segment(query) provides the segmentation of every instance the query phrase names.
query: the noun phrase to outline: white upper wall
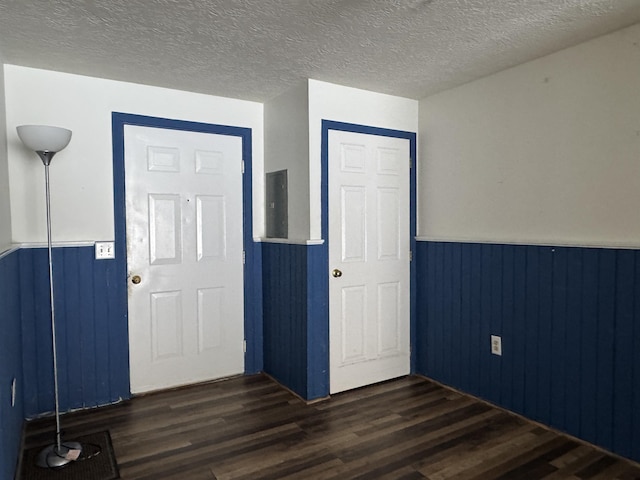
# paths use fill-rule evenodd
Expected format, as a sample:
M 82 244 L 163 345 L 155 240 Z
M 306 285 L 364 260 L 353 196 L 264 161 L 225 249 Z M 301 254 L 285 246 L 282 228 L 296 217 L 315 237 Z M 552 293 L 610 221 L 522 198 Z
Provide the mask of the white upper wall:
M 420 150 L 418 200 L 418 231 L 420 236 L 435 240 L 445 240 L 609 246 L 640 246 L 640 96 L 640 24 L 619 31 L 422 100 L 420 104 Z
M 322 120 L 336 121 L 368 126 L 414 132 L 418 132 L 418 101 L 409 99 L 342 86 L 309 79 L 309 154 L 310 224 L 310 240 L 321 240 L 321 128 Z
M 257 103 L 43 70 L 5 65 L 6 128 L 8 144 L 9 174 L 11 181 L 11 213 L 13 241 L 17 243 L 46 241 L 46 225 L 44 203 L 44 170 L 38 157 L 24 148 L 17 136 L 15 127 L 22 124 L 47 124 L 65 127 L 74 131 L 68 147 L 53 159 L 50 170 L 53 234 L 53 242 L 78 242 L 114 239 L 111 114 L 117 112 L 252 128 L 253 172 L 253 237 L 263 236 L 264 213 L 263 164 L 263 104 Z
M 4 67 L 0 57 L 0 254 L 4 251 L 8 249 L 11 243 L 11 222 L 10 199 L 7 153 L 6 130 L 5 101 L 4 84 L 4 75 L 1 73 Z
M 264 106 L 265 150 L 265 173 L 287 169 L 288 197 L 288 239 L 292 242 L 307 241 L 309 233 L 309 121 L 308 112 L 308 92 L 307 81 L 297 87 L 292 89 L 268 102 Z

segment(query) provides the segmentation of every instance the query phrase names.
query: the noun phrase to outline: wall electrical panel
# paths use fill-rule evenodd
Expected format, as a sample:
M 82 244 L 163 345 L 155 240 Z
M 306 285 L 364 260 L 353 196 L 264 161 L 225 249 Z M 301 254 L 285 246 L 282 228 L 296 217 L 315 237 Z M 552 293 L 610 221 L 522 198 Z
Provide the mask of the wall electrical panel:
M 271 172 L 266 174 L 266 234 L 267 238 L 288 238 L 288 185 L 287 170 Z

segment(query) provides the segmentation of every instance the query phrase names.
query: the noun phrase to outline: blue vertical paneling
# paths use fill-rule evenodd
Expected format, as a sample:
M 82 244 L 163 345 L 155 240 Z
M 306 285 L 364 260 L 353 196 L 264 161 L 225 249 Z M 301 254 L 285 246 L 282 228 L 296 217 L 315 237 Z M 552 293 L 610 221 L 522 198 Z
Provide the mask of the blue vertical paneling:
M 565 320 L 566 330 L 565 356 L 566 360 L 565 371 L 566 377 L 561 379 L 565 386 L 565 399 L 566 403 L 563 407 L 565 419 L 565 430 L 580 435 L 580 427 L 582 400 L 581 395 L 581 372 L 583 368 L 581 354 L 583 270 L 583 250 L 578 248 L 569 248 L 567 254 L 568 263 L 567 268 L 567 293 L 566 297 L 567 307 Z M 573 408 L 566 407 L 573 404 Z
M 539 364 L 537 356 L 539 325 L 538 319 L 539 311 L 539 250 L 535 247 L 527 247 L 526 248 L 526 268 L 524 272 L 526 285 L 525 306 L 525 319 L 524 333 L 526 341 L 524 345 L 525 361 L 525 395 L 524 414 L 533 419 L 540 420 L 537 414 L 537 400 L 538 372 Z
M 418 283 L 418 324 L 417 363 L 422 373 L 630 458 L 640 461 L 640 306 L 640 251 L 616 249 L 418 242 L 417 251 Z M 491 356 L 489 349 L 490 334 L 502 335 L 503 357 Z
M 632 429 L 631 458 L 636 458 L 640 457 L 640 429 L 640 392 L 637 387 L 640 385 L 640 321 L 636 320 L 640 317 L 640 257 L 635 254 L 635 261 L 634 284 L 633 288 L 634 298 L 633 335 L 633 352 L 632 363 L 629 365 L 619 365 L 618 368 L 625 368 L 631 370 L 633 374 L 632 382 L 633 390 L 631 394 L 632 400 L 631 415 L 627 412 L 616 412 L 617 416 L 621 416 L 631 423 Z
M 446 256 L 442 263 L 450 266 L 450 268 L 442 270 L 442 290 L 441 303 L 439 306 L 443 320 L 442 325 L 442 338 L 446 343 L 444 352 L 452 352 L 448 354 L 441 357 L 442 366 L 442 371 L 444 375 L 449 376 L 453 375 L 451 361 L 454 349 L 454 345 L 457 340 L 454 336 L 452 327 L 453 319 L 453 313 L 454 297 L 452 277 L 453 266 L 452 261 L 453 249 L 449 249 L 443 252 L 443 257 Z
M 24 416 L 23 411 L 24 385 L 22 374 L 23 360 L 22 355 L 20 301 L 19 294 L 20 288 L 19 252 L 13 252 L 0 257 L 0 327 L 2 331 L 0 338 L 0 390 L 0 479 L 10 479 L 14 478 L 18 457 Z M 10 386 L 15 377 L 17 381 L 16 398 L 15 406 L 11 406 L 11 393 Z
M 440 244 L 433 245 L 433 254 L 429 259 L 429 264 L 433 272 L 434 278 L 438 278 L 440 282 L 432 282 L 431 287 L 431 297 L 432 301 L 428 302 L 431 306 L 429 313 L 431 317 L 443 318 L 444 313 L 442 306 L 443 302 L 442 285 L 442 279 L 444 272 L 444 256 Z M 441 375 L 445 376 L 444 365 L 444 349 L 438 349 L 433 358 L 433 369 Z M 430 344 L 438 339 L 442 339 L 444 334 L 444 321 L 431 325 L 430 329 L 431 337 L 429 343 Z
M 447 368 L 456 383 L 460 383 L 460 374 L 459 370 L 454 368 L 454 358 L 458 358 L 462 354 L 460 341 L 462 304 L 461 289 L 462 289 L 461 266 L 461 248 L 453 248 L 450 253 L 451 257 L 450 263 L 451 267 L 449 272 L 451 284 L 451 300 L 450 323 L 451 335 L 450 354 L 447 364 Z
M 581 360 L 579 372 L 580 382 L 580 411 L 581 415 L 580 422 L 580 437 L 591 442 L 597 442 L 596 422 L 597 408 L 596 402 L 598 345 L 597 333 L 598 305 L 598 263 L 599 251 L 595 249 L 587 249 L 582 251 L 583 259 L 583 283 L 581 312 L 582 310 L 581 324 L 578 328 L 580 332 L 580 340 Z
M 502 287 L 503 260 L 502 249 L 494 245 L 490 245 L 490 263 L 488 266 L 488 275 L 490 279 L 488 296 L 490 317 L 488 322 L 490 334 L 503 335 L 502 300 L 503 296 Z M 492 396 L 491 401 L 498 403 L 502 401 L 501 380 L 503 363 L 500 357 L 496 356 L 489 357 L 490 365 L 490 374 L 489 383 L 492 389 L 496 394 Z M 486 343 L 484 348 L 489 348 Z
M 264 362 L 264 371 L 301 396 L 307 399 L 307 290 L 306 277 L 307 265 L 306 246 L 274 243 L 262 243 L 263 314 Z
M 472 362 L 472 350 L 469 344 L 470 336 L 466 333 L 471 331 L 475 312 L 472 312 L 471 299 L 470 295 L 472 282 L 471 269 L 471 249 L 460 247 L 460 262 L 461 288 L 460 297 L 461 301 L 460 320 L 460 335 L 458 340 L 460 347 L 460 358 L 462 363 L 469 366 Z M 464 369 L 454 368 L 460 371 L 459 377 L 461 385 L 470 385 L 473 373 L 468 369 Z M 418 319 L 424 318 L 421 313 L 421 307 L 424 300 L 431 293 L 419 290 L 420 294 L 419 296 L 422 301 L 418 301 Z M 426 356 L 421 355 L 417 355 L 420 363 L 423 367 L 422 371 L 426 371 L 427 365 Z M 425 330 L 430 331 L 429 325 L 419 321 L 418 326 L 421 332 Z M 419 248 L 417 256 L 419 261 L 427 255 L 422 255 Z M 427 271 L 422 268 L 422 264 L 418 262 L 418 272 L 423 272 Z M 415 341 L 421 345 L 420 338 Z M 428 251 L 433 253 L 433 248 Z M 420 283 L 417 287 L 421 288 Z
M 493 363 L 496 359 L 486 355 L 482 355 L 482 351 L 487 349 L 487 339 L 489 339 L 492 332 L 491 324 L 492 320 L 491 301 L 491 264 L 492 246 L 487 244 L 483 244 L 479 246 L 481 250 L 480 263 L 480 272 L 481 283 L 479 293 L 479 302 L 480 306 L 478 328 L 479 326 L 478 337 L 480 344 L 477 361 L 480 367 L 479 372 L 479 384 L 478 389 L 485 385 L 491 385 L 491 369 Z M 497 391 L 491 388 L 487 391 L 488 399 L 494 401 Z M 445 244 L 445 252 L 449 246 Z
M 81 390 L 86 398 L 93 398 L 99 401 L 99 404 L 104 404 L 108 400 L 100 401 L 98 394 L 98 386 L 96 365 L 97 361 L 96 350 L 96 325 L 100 325 L 96 320 L 96 298 L 100 296 L 100 292 L 96 291 L 94 279 L 95 266 L 90 270 L 81 266 L 94 264 L 93 256 L 94 252 L 91 248 L 83 248 L 78 251 L 77 259 L 78 263 L 77 268 L 78 275 L 77 282 L 89 294 L 83 295 L 78 294 L 78 298 L 81 302 L 77 309 L 80 315 L 78 321 L 80 350 L 78 360 L 85 366 L 81 370 L 78 380 Z M 109 264 L 113 262 L 103 261 Z M 101 265 L 98 261 L 95 265 Z
M 42 292 L 38 295 L 35 289 L 37 285 L 42 285 L 42 281 L 35 282 L 34 259 L 30 250 L 19 250 L 18 254 L 19 262 L 18 277 L 19 281 L 22 340 L 23 368 L 23 378 L 32 380 L 24 383 L 24 392 L 25 412 L 26 414 L 26 405 L 31 405 L 30 410 L 51 411 L 52 402 L 48 402 L 46 410 L 39 410 L 38 399 L 38 388 L 46 389 L 47 385 L 43 384 L 44 378 L 39 377 L 38 364 L 38 358 L 37 339 L 41 336 L 50 335 L 50 328 L 46 324 L 39 330 L 36 320 L 37 316 L 36 311 L 41 308 L 40 304 L 35 302 L 34 298 L 48 298 L 46 292 Z M 48 268 L 43 264 L 40 268 Z
M 614 372 L 614 353 L 617 347 L 614 343 L 616 323 L 616 250 L 599 250 L 598 267 L 599 278 L 598 283 L 598 311 L 596 340 L 597 364 L 595 372 L 597 383 L 595 394 L 595 401 L 597 408 L 595 428 L 597 433 L 596 443 L 610 450 L 613 446 L 612 435 L 614 388 L 613 384 Z
M 109 357 L 109 339 L 108 335 L 100 334 L 96 331 L 93 339 L 93 343 L 95 350 L 94 357 L 95 379 L 95 390 L 96 400 L 102 404 L 107 403 L 110 397 L 109 393 L 111 388 L 110 375 L 106 374 L 109 370 L 110 366 Z M 108 323 L 110 314 L 109 295 L 100 294 L 100 288 L 104 283 L 103 279 L 108 277 L 107 273 L 110 262 L 96 262 L 93 274 L 93 282 L 89 283 L 93 288 L 94 301 L 93 302 L 93 316 L 95 325 L 104 325 Z M 90 369 L 87 373 L 90 377 L 93 373 Z
M 263 362 L 264 355 L 263 348 L 263 322 L 262 318 L 263 312 L 262 269 L 262 249 L 259 245 L 255 245 L 246 252 L 245 274 L 245 278 L 250 280 L 245 281 L 245 336 L 247 343 L 247 350 L 245 358 L 245 374 L 254 374 L 263 371 L 264 367 Z
M 514 246 L 506 246 L 503 250 L 503 256 L 501 276 L 502 284 L 502 295 L 501 302 L 502 322 L 501 335 L 507 338 L 513 338 L 514 316 Z M 503 349 L 503 356 L 509 361 L 501 362 L 501 374 L 500 379 L 501 385 L 512 385 L 514 380 L 514 375 L 513 366 L 516 353 L 511 344 L 508 349 Z M 508 408 L 513 408 L 513 388 L 500 388 L 501 396 L 500 403 Z
M 307 295 L 306 301 L 307 315 L 307 375 L 308 381 L 307 386 L 306 399 L 322 398 L 329 395 L 329 307 L 328 303 L 329 295 L 329 278 L 326 274 L 327 250 L 321 245 L 307 246 L 307 266 L 306 273 Z
M 613 361 L 613 381 L 612 429 L 614 433 L 612 449 L 627 457 L 632 455 L 633 429 L 633 423 L 626 412 L 633 412 L 633 377 L 634 365 L 633 361 L 634 343 L 634 315 L 635 297 L 634 286 L 636 262 L 634 251 L 620 251 L 616 258 L 615 301 L 616 320 L 614 327 L 614 341 L 615 349 Z M 636 368 L 640 369 L 640 365 L 636 364 Z
M 126 332 L 126 298 L 116 285 L 116 262 L 112 260 L 94 260 L 92 247 L 53 248 L 55 304 L 58 357 L 60 406 L 62 411 L 108 404 L 129 397 L 128 374 L 128 346 Z M 25 387 L 25 416 L 30 417 L 53 411 L 53 376 L 48 281 L 47 250 L 42 248 L 20 250 L 20 276 L 22 316 L 22 340 L 24 364 L 23 372 Z
M 514 246 L 514 313 L 511 321 L 513 325 L 513 337 L 507 341 L 503 347 L 507 352 L 511 352 L 511 356 L 513 364 L 512 403 L 514 411 L 523 412 L 525 407 L 525 403 L 527 398 L 525 390 L 526 366 L 525 355 L 527 342 L 526 331 L 526 320 L 525 316 L 526 306 L 526 278 L 525 273 L 527 264 L 526 259 L 527 248 L 523 246 Z
M 472 245 L 470 251 L 471 285 L 471 289 L 469 293 L 472 316 L 467 344 L 470 352 L 470 379 L 469 388 L 472 393 L 479 395 L 481 390 L 480 374 L 485 368 L 480 362 L 483 357 L 482 351 L 486 351 L 486 337 L 484 342 L 481 341 L 481 325 L 477 320 L 480 316 L 482 301 L 482 245 Z M 440 349 L 436 346 L 440 340 L 435 337 L 432 342 L 435 351 Z M 437 284 L 439 283 L 438 277 L 429 280 Z M 438 244 L 441 250 L 445 248 L 448 244 Z M 434 328 L 439 322 L 436 321 L 429 324 Z M 434 252 L 434 256 L 439 257 L 438 252 Z M 434 320 L 438 318 L 433 316 Z
M 430 330 L 428 323 L 430 302 L 426 301 L 430 286 L 428 280 L 429 276 L 428 253 L 427 249 L 417 250 L 414 259 L 416 266 L 416 270 L 423 273 L 424 282 L 416 286 L 417 290 L 416 297 L 421 297 L 421 301 L 418 301 L 416 307 L 416 317 L 425 320 L 417 323 L 415 338 L 411 339 L 414 343 L 414 352 L 426 352 L 429 347 L 428 339 Z M 416 361 L 415 366 L 416 372 L 423 372 L 427 371 L 427 355 L 414 355 Z M 463 300 L 461 318 L 461 329 L 465 330 L 465 306 Z M 461 384 L 466 384 L 466 378 L 463 371 L 463 376 Z M 468 353 L 464 348 L 462 342 L 460 343 L 464 355 Z M 463 362 L 468 363 L 468 359 L 463 358 Z M 465 276 L 463 271 L 463 285 Z M 466 264 L 463 258 L 462 265 Z
M 536 394 L 537 398 L 537 419 L 550 419 L 551 384 L 552 370 L 554 368 L 551 362 L 552 354 L 551 345 L 553 316 L 553 265 L 554 249 L 550 247 L 540 247 L 539 252 L 539 282 L 538 332 L 538 337 L 536 358 L 538 359 L 538 370 Z
M 550 375 L 550 390 L 549 398 L 550 404 L 549 421 L 550 425 L 561 430 L 565 429 L 565 382 L 567 365 L 566 340 L 567 290 L 568 248 L 555 248 L 551 268 L 553 275 L 552 311 L 549 321 L 551 328 L 551 332 L 549 360 L 549 365 L 555 374 Z

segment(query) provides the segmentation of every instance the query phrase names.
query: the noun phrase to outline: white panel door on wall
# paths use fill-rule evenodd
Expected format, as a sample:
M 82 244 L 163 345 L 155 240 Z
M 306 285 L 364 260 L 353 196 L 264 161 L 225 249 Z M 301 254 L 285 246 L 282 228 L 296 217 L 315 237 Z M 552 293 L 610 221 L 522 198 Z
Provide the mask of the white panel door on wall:
M 220 378 L 244 372 L 243 247 L 242 216 L 242 139 L 234 136 L 125 125 L 125 167 L 127 258 L 129 281 L 129 338 L 131 391 L 138 393 Z
M 329 130 L 329 249 L 330 287 L 330 392 L 335 393 L 409 374 L 410 370 L 410 147 L 407 139 Z

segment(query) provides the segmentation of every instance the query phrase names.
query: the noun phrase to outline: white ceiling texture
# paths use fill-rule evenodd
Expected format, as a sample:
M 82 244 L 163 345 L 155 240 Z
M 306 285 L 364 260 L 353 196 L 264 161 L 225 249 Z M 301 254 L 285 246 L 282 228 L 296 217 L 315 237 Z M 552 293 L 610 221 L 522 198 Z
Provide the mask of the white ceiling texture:
M 640 22 L 640 0 L 0 0 L 0 58 L 7 63 L 263 102 L 308 78 L 418 99 L 630 25 Z

